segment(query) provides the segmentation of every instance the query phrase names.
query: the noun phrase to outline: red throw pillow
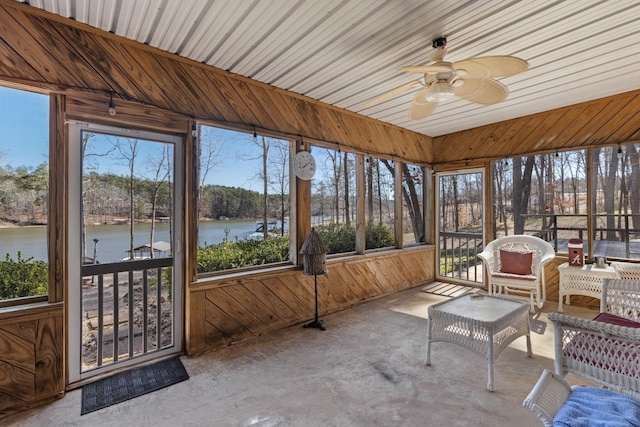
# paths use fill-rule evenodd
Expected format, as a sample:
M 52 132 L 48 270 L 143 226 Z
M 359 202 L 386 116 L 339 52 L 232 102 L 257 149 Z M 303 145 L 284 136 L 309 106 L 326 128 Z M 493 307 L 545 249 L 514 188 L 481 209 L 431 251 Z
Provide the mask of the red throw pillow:
M 502 250 L 500 250 L 501 272 L 520 275 L 532 275 L 532 270 L 533 252 L 517 252 Z

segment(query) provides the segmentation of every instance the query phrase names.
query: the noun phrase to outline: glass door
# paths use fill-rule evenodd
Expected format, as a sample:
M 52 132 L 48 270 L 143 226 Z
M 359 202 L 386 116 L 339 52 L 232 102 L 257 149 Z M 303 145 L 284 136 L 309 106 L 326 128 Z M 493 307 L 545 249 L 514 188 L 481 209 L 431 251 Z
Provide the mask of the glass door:
M 483 270 L 482 262 L 475 254 L 482 252 L 484 239 L 484 171 L 480 169 L 436 174 L 438 192 L 437 203 L 437 216 L 438 220 L 437 235 L 437 252 L 439 256 L 439 268 L 436 273 L 436 277 L 442 280 L 474 285 L 483 285 Z
M 69 248 L 70 271 L 69 314 L 69 379 L 71 383 L 98 375 L 120 367 L 180 351 L 182 339 L 182 296 L 180 254 L 182 211 L 182 198 L 175 189 L 181 188 L 180 152 L 181 139 L 173 136 L 73 122 L 70 126 L 69 219 L 70 223 Z

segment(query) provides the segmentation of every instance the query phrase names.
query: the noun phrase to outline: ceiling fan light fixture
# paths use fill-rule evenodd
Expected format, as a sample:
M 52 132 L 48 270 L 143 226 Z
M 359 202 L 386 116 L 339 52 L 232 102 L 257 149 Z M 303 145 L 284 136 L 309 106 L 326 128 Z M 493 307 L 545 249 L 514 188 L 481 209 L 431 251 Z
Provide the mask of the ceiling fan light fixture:
M 447 82 L 437 82 L 430 87 L 425 94 L 426 101 L 431 102 L 440 102 L 448 100 L 453 98 L 455 94 L 454 88 Z

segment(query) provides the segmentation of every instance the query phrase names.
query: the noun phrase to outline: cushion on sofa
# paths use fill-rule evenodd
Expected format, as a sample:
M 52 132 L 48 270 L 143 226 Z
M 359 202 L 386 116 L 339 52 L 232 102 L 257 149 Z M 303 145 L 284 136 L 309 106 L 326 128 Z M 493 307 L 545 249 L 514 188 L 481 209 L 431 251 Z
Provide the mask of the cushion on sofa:
M 640 322 L 638 322 L 619 316 L 610 313 L 602 312 L 597 315 L 593 320 L 599 321 L 620 326 L 635 328 L 640 328 Z

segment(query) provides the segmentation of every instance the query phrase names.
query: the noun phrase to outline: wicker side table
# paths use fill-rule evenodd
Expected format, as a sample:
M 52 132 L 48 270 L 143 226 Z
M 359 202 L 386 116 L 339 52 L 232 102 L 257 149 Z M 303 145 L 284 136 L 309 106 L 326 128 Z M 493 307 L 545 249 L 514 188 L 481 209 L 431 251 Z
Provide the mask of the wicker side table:
M 428 326 L 426 352 L 426 366 L 431 364 L 430 355 L 431 343 L 435 341 L 444 341 L 456 344 L 468 349 L 484 358 L 488 364 L 488 379 L 487 390 L 494 391 L 494 362 L 502 351 L 512 342 L 525 334 L 527 342 L 527 355 L 531 358 L 531 348 L 529 318 L 529 303 L 501 297 L 484 295 L 475 296 L 468 294 L 433 305 L 428 308 Z
M 565 299 L 564 303 L 570 304 L 570 295 L 582 295 L 600 299 L 602 294 L 602 279 L 607 278 L 617 278 L 618 275 L 615 269 L 610 266 L 599 268 L 592 264 L 581 266 L 583 267 L 571 266 L 566 262 L 557 267 L 560 275 L 559 282 L 558 312 L 563 312 L 563 296 Z

